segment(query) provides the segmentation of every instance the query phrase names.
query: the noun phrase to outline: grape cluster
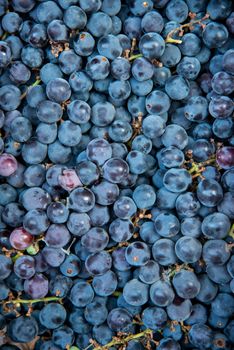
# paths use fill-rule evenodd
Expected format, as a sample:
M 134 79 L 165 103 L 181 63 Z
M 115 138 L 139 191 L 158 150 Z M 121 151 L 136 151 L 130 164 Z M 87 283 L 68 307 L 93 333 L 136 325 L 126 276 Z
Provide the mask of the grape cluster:
M 233 0 L 0 0 L 0 283 L 0 349 L 5 350 L 19 350 L 25 346 L 37 350 L 232 350 L 234 345 L 234 223 L 234 138 L 233 134 L 234 58 L 234 15 Z

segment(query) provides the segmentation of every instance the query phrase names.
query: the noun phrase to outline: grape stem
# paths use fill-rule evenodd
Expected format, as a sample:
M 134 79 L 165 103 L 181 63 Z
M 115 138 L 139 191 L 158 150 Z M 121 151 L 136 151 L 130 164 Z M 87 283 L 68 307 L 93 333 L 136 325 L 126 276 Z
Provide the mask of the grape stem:
M 29 90 L 29 88 L 39 85 L 41 82 L 40 78 L 39 80 L 38 78 L 33 84 L 29 86 L 21 96 L 21 101 L 24 97 L 25 98 L 26 95 L 28 90 Z
M 136 55 L 132 55 L 127 59 L 130 61 L 134 60 L 143 56 L 142 54 L 134 54 Z
M 228 235 L 234 239 L 234 225 L 233 223 L 231 227 Z
M 62 299 L 63 298 L 55 297 L 47 297 L 43 298 L 33 299 L 26 300 L 28 299 L 20 299 L 10 300 L 2 302 L 2 304 L 32 304 L 40 302 L 44 302 L 57 301 L 61 301 Z
M 97 346 L 92 349 L 94 350 L 107 350 L 113 346 L 124 345 L 126 345 L 129 341 L 138 339 L 143 338 L 151 338 L 153 334 L 153 331 L 149 329 L 148 329 L 136 334 L 131 334 L 124 338 L 122 338 L 116 337 L 112 339 L 112 341 L 103 346 Z M 89 347 L 85 349 L 86 350 L 89 348 Z
M 190 28 L 195 24 L 201 24 L 201 22 L 209 18 L 209 14 L 206 14 L 203 18 L 196 20 L 192 20 L 191 22 L 183 24 L 176 28 L 175 28 L 169 32 L 166 38 L 165 42 L 168 43 L 181 44 L 182 42 L 182 40 L 172 38 L 174 37 L 172 36 L 179 32 L 179 36 L 181 32 L 183 36 L 183 29 L 186 28 Z
M 187 171 L 191 174 L 194 173 L 198 174 L 204 171 L 206 166 L 211 164 L 215 164 L 216 162 L 216 158 L 213 157 L 211 158 L 206 161 L 199 163 L 193 162 L 191 163 L 192 167 Z
M 7 38 L 8 34 L 9 33 L 5 32 L 4 33 L 1 38 L 1 41 L 3 41 Z

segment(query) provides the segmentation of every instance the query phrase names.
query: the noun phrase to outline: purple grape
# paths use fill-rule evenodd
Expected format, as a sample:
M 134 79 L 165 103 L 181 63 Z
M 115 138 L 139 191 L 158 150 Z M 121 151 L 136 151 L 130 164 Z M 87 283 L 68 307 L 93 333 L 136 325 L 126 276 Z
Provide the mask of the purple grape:
M 4 153 L 0 155 L 0 175 L 6 177 L 11 175 L 17 170 L 18 166 L 18 165 L 17 161 L 13 155 L 5 153 Z
M 234 147 L 226 146 L 228 147 L 223 147 L 217 151 L 216 156 L 216 160 L 219 166 L 224 169 L 229 169 L 233 167 L 234 165 Z

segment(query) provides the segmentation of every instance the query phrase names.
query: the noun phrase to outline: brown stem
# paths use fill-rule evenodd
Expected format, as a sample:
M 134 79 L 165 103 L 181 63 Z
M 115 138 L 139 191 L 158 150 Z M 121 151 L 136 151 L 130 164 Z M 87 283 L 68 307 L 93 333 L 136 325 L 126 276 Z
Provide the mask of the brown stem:
M 152 337 L 153 333 L 153 331 L 149 329 L 148 329 L 136 334 L 131 334 L 125 337 L 126 338 L 117 337 L 113 338 L 113 340 L 105 345 L 103 346 L 97 346 L 92 350 L 107 350 L 113 346 L 124 345 L 128 344 L 131 340 L 138 340 L 142 338 L 144 339 L 145 338 L 147 339 Z
M 182 40 L 177 39 L 173 39 L 173 35 L 174 35 L 179 32 L 183 33 L 183 29 L 186 28 L 190 28 L 195 24 L 201 24 L 201 22 L 209 18 L 209 14 L 206 14 L 203 18 L 196 20 L 192 20 L 191 22 L 184 24 L 180 25 L 179 27 L 175 28 L 169 32 L 166 38 L 165 42 L 168 43 L 181 44 L 182 42 Z

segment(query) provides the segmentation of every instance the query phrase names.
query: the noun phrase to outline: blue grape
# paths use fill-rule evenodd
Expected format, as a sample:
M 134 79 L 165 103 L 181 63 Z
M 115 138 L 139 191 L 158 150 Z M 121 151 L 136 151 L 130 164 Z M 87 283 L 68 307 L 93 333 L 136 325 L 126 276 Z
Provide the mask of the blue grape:
M 163 328 L 166 323 L 167 319 L 167 315 L 163 308 L 156 307 L 149 307 L 145 309 L 142 314 L 142 319 L 143 323 L 146 327 L 151 329 L 155 331 L 159 330 L 159 329 Z
M 190 85 L 188 81 L 179 75 L 175 75 L 168 78 L 165 85 L 165 90 L 171 99 L 177 100 L 181 100 L 187 97 L 188 97 L 190 89 Z
M 126 284 L 123 289 L 123 296 L 126 302 L 131 305 L 135 306 L 139 306 L 143 305 L 147 302 L 148 298 L 148 286 L 145 284 L 136 279 L 133 279 L 126 283 Z
M 153 245 L 152 249 L 152 253 L 154 260 L 163 266 L 168 266 L 173 264 L 176 263 L 177 259 L 175 252 L 175 245 L 173 241 L 165 238 L 166 239 L 157 239 Z
M 163 38 L 158 33 L 152 32 L 151 32 L 144 34 L 141 38 L 139 44 L 139 48 L 142 53 L 145 57 L 149 59 L 153 59 L 161 57 L 165 49 L 165 44 Z
M 210 347 L 212 343 L 213 337 L 213 333 L 211 329 L 208 326 L 201 324 L 198 323 L 193 325 L 188 334 L 190 342 L 195 346 L 199 348 L 200 349 L 206 349 Z
M 146 264 L 150 259 L 150 252 L 148 247 L 145 243 L 136 241 L 136 242 L 131 243 L 127 248 L 125 252 L 125 256 L 128 263 L 133 266 L 142 266 Z
M 224 45 L 228 38 L 228 31 L 226 27 L 222 24 L 217 22 L 211 22 L 209 23 L 208 23 L 204 31 L 203 30 L 203 35 L 202 37 L 205 44 L 210 48 L 217 48 L 222 46 L 223 45 Z

